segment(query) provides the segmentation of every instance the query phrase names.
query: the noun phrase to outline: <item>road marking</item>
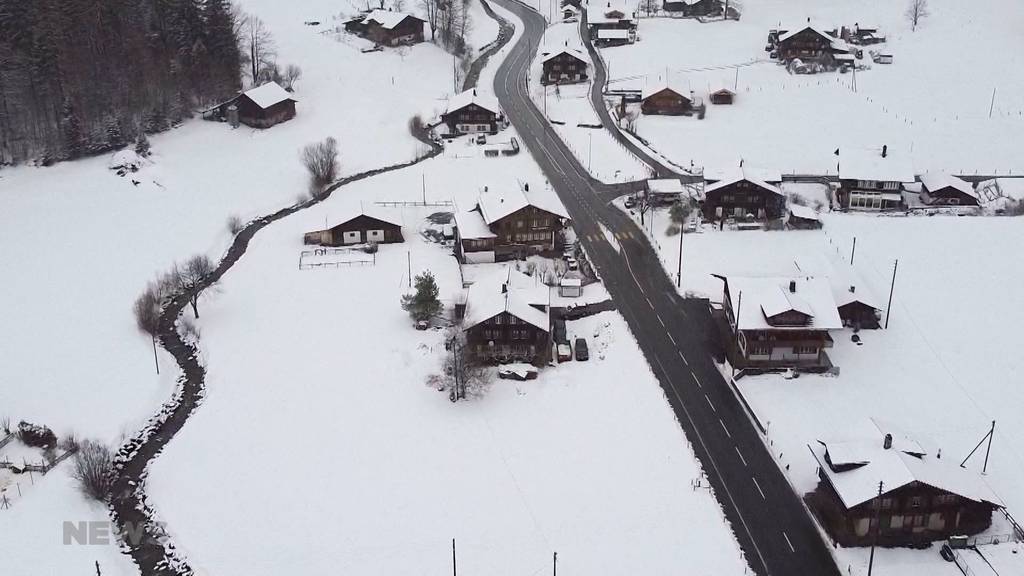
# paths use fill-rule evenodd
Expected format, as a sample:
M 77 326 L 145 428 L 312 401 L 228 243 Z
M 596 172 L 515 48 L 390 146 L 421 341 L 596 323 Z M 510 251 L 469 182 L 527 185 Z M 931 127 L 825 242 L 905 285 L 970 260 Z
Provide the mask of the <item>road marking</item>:
M 705 394 L 705 398 L 707 402 L 713 411 L 717 413 L 717 411 L 714 406 L 707 394 Z
M 689 366 L 688 362 L 682 351 L 678 351 L 678 354 L 686 366 Z
M 782 531 L 782 533 L 786 542 L 792 553 L 795 553 L 795 549 L 792 544 L 785 531 Z
M 678 346 L 678 345 L 671 333 L 668 333 L 668 336 L 671 341 L 674 344 L 672 345 Z
M 651 308 L 654 309 L 654 307 L 650 299 L 645 295 L 645 299 Z M 659 319 L 660 321 L 660 318 Z
M 701 383 L 699 379 L 696 375 L 691 369 L 690 372 L 690 373 L 694 380 L 698 385 L 700 388 L 701 384 Z
M 659 322 L 662 326 L 663 328 L 667 328 L 666 327 L 665 323 L 660 316 L 656 314 L 657 318 Z
M 725 432 L 727 436 L 727 437 L 731 438 L 731 435 L 723 421 L 719 418 L 719 422 L 721 426 Z
M 740 459 L 745 467 L 747 467 L 748 466 L 746 461 L 739 449 L 739 448 L 734 446 L 734 448 Z
M 766 500 L 766 497 L 764 493 L 756 479 L 752 477 L 753 482 L 755 485 L 758 491 L 764 500 Z

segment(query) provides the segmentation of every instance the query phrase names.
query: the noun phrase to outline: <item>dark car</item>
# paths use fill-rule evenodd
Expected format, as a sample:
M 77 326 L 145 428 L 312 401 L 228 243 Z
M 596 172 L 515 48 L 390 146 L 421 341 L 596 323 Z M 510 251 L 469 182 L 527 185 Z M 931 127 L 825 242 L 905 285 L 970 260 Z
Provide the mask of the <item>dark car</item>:
M 584 338 L 577 338 L 575 341 L 575 359 L 578 361 L 585 361 L 589 359 L 589 352 L 587 343 Z

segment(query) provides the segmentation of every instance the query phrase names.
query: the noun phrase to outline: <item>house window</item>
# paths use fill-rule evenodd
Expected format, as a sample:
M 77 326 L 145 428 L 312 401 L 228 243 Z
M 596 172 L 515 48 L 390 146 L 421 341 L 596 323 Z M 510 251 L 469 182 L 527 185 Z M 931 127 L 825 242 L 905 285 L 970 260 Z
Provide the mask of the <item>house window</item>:
M 904 517 L 901 515 L 893 515 L 890 520 L 889 527 L 891 529 L 901 529 L 903 525 L 904 521 Z
M 814 346 L 794 346 L 793 349 L 795 354 L 809 355 L 818 353 L 818 348 Z
M 889 509 L 892 507 L 893 503 L 893 499 L 891 498 L 882 498 L 881 501 L 881 508 L 884 509 Z
M 897 190 L 899 187 L 899 182 L 898 182 L 886 181 L 888 182 L 884 182 L 882 188 L 885 190 Z
M 951 504 L 956 502 L 957 498 L 956 494 L 941 494 L 935 498 L 935 504 L 940 505 Z
M 912 508 L 917 508 L 921 507 L 922 503 L 922 497 L 918 496 L 914 496 L 910 498 L 909 506 Z
M 524 222 L 523 220 L 520 220 L 516 221 L 516 226 L 517 228 L 521 228 L 524 226 Z
M 766 356 L 770 355 L 770 347 L 766 345 L 753 345 L 750 351 L 750 355 L 755 356 Z

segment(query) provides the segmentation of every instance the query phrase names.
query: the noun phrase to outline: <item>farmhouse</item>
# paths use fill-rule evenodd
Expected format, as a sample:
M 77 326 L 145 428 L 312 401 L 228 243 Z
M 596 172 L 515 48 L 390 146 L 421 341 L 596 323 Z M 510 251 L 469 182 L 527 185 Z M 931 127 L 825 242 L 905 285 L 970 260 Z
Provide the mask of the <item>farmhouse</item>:
M 296 101 L 292 95 L 275 82 L 269 82 L 256 87 L 252 88 L 221 104 L 216 107 L 217 115 L 221 118 L 232 119 L 232 115 L 237 113 L 237 120 L 243 124 L 256 128 L 267 128 L 295 117 L 296 113 L 295 105 Z
M 401 219 L 377 207 L 373 209 L 364 209 L 354 210 L 347 214 L 341 222 L 328 229 L 310 232 L 304 235 L 304 243 L 313 245 L 336 246 L 367 243 L 395 243 L 404 241 L 401 229 Z
M 582 82 L 587 80 L 587 62 L 579 50 L 572 48 L 564 48 L 559 51 L 550 53 L 544 56 L 542 63 L 543 72 L 542 77 L 542 84 L 558 84 Z
M 678 13 L 685 17 L 709 16 L 719 14 L 722 10 L 723 4 L 722 0 L 665 0 L 663 3 L 663 9 L 667 12 Z
M 522 258 L 529 254 L 549 252 L 555 250 L 558 235 L 563 229 L 569 217 L 565 208 L 554 194 L 532 194 L 527 183 L 522 186 L 501 190 L 492 190 L 487 187 L 480 193 L 477 203 L 470 211 L 456 212 L 456 254 L 463 263 L 491 262 Z
M 819 465 L 819 486 L 811 496 L 812 506 L 824 521 L 826 529 L 837 542 L 844 546 L 867 546 L 876 539 L 881 546 L 906 546 L 981 532 L 991 525 L 993 511 L 1000 507 L 998 498 L 978 475 L 957 465 L 955 461 L 927 454 L 919 443 L 888 425 L 872 421 L 866 432 L 853 438 L 834 441 L 818 441 L 809 447 Z
M 344 24 L 346 31 L 362 36 L 380 45 L 391 46 L 407 45 L 424 42 L 424 20 L 406 13 L 377 9 L 365 15 L 360 15 Z
M 447 126 L 450 135 L 454 135 L 470 133 L 483 133 L 496 134 L 502 119 L 500 108 L 496 99 L 488 95 L 478 94 L 478 89 L 474 88 L 456 95 L 449 99 L 445 112 L 441 116 L 441 122 Z
M 890 154 L 887 146 L 882 146 L 880 150 L 842 150 L 839 157 L 839 168 L 840 188 L 838 193 L 839 201 L 843 207 L 855 210 L 891 210 L 901 208 L 904 204 L 902 193 L 905 185 L 915 182 L 914 172 L 908 160 L 898 155 Z
M 615 35 L 616 39 L 620 39 L 627 43 L 632 42 L 635 37 L 637 25 L 636 13 L 628 9 L 622 4 L 608 1 L 602 4 L 599 0 L 588 4 L 586 14 L 588 27 L 592 41 L 610 40 L 611 36 L 606 34 L 602 39 L 601 31 L 621 30 L 625 32 Z
M 930 173 L 920 175 L 921 187 L 920 199 L 927 205 L 949 205 L 954 206 L 958 205 L 977 206 L 979 202 L 978 195 L 971 184 L 957 177 L 943 173 Z
M 723 310 L 734 346 L 734 366 L 738 368 L 761 369 L 802 368 L 812 370 L 832 367 L 824 349 L 834 346 L 828 331 L 841 328 L 842 324 L 827 279 L 811 277 L 768 277 L 762 278 L 714 275 L 724 282 Z
M 551 353 L 550 288 L 534 278 L 508 267 L 476 280 L 468 289 L 462 327 L 466 340 L 466 351 L 470 357 L 478 361 L 493 362 L 526 361 L 539 366 L 547 362 Z
M 785 197 L 779 188 L 756 178 L 742 170 L 705 188 L 704 216 L 706 220 L 720 220 L 731 217 L 738 218 L 754 217 L 758 219 L 774 219 L 783 217 L 785 206 Z
M 826 64 L 834 64 L 836 55 L 849 53 L 849 49 L 843 41 L 826 32 L 809 25 L 802 28 L 789 32 L 780 31 L 776 45 L 777 56 L 780 61 L 786 62 L 796 59 L 806 62 L 816 62 Z
M 695 105 L 693 93 L 686 82 L 673 81 L 669 82 L 660 81 L 645 86 L 641 93 L 641 110 L 643 114 L 652 115 L 691 115 Z

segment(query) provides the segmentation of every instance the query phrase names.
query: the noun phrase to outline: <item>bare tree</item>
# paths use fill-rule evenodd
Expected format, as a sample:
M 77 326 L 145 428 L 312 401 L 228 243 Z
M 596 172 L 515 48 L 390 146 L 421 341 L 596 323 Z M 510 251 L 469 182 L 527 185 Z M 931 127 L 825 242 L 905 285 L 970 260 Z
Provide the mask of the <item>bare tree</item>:
M 405 0 L 393 0 L 392 5 L 393 9 L 397 12 L 402 12 L 405 7 Z
M 182 294 L 187 295 L 195 317 L 199 319 L 198 306 L 198 300 L 214 268 L 212 261 L 204 254 L 199 254 L 192 257 L 182 266 L 175 265 L 172 274 L 176 289 Z
M 275 62 L 276 49 L 272 34 L 259 17 L 251 14 L 245 14 L 243 19 L 242 36 L 241 34 L 244 50 L 248 56 L 251 78 L 254 83 L 261 77 L 261 70 Z
M 443 374 L 440 382 L 449 394 L 449 399 L 453 402 L 468 395 L 479 396 L 483 394 L 490 383 L 489 372 L 486 367 L 468 354 L 465 349 L 466 345 L 465 334 L 461 329 L 453 327 L 446 332 L 446 348 L 448 352 L 443 363 Z
M 156 373 L 159 374 L 159 364 L 157 350 L 157 337 L 159 330 L 159 322 L 168 285 L 162 281 L 156 281 L 148 284 L 145 290 L 135 301 L 133 309 L 138 329 L 144 333 L 150 335 L 152 343 Z
M 906 13 L 906 17 L 912 23 L 912 31 L 916 31 L 916 27 L 919 25 L 920 20 L 928 16 L 930 12 L 927 0 L 910 0 Z
M 84 440 L 79 444 L 79 448 L 75 455 L 75 468 L 72 476 L 79 482 L 80 488 L 86 495 L 98 501 L 105 502 L 109 501 L 114 479 L 112 453 L 106 445 L 89 440 Z
M 310 174 L 310 191 L 315 195 L 321 194 L 326 186 L 336 179 L 338 167 L 338 159 L 337 142 L 332 136 L 321 141 L 305 146 L 301 154 L 302 161 Z
M 431 36 L 432 40 L 436 41 L 437 31 L 440 19 L 440 14 L 442 10 L 442 3 L 450 0 L 419 0 L 423 13 L 431 31 Z
M 302 77 L 302 71 L 301 67 L 295 64 L 288 64 L 282 75 L 283 87 L 289 92 L 293 92 L 294 84 Z

